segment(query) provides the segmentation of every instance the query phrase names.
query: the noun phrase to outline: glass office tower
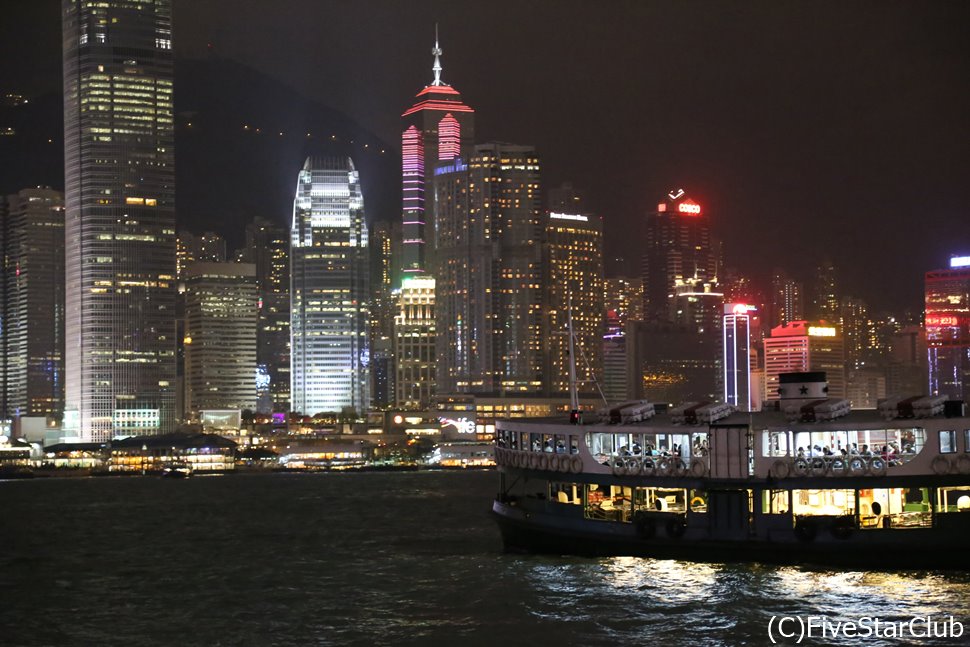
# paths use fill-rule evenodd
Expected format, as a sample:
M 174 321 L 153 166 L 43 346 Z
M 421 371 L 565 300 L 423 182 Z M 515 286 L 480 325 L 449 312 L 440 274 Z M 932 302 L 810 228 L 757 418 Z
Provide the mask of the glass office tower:
M 171 0 L 62 0 L 65 147 L 66 350 L 65 433 L 92 441 L 173 430 L 175 422 L 176 357 L 175 352 L 175 255 L 173 73 Z
M 291 376 L 292 410 L 307 415 L 353 409 L 359 414 L 369 407 L 369 266 L 368 235 L 358 174 L 351 159 L 344 157 L 309 157 L 298 177 L 291 232 Z

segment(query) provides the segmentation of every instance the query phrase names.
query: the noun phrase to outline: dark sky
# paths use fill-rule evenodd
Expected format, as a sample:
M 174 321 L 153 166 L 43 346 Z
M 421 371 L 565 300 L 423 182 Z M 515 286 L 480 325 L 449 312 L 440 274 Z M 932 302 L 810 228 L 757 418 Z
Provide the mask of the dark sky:
M 688 2 L 550 0 L 473 2 L 417 0 L 281 0 L 276 2 L 233 0 L 175 0 L 176 52 L 181 59 L 202 57 L 208 48 L 284 82 L 311 99 L 344 112 L 386 140 L 398 141 L 400 113 L 431 78 L 431 50 L 436 20 L 440 26 L 445 81 L 453 84 L 476 111 L 477 139 L 536 144 L 542 156 L 547 187 L 568 179 L 586 190 L 591 204 L 605 217 L 608 254 L 638 257 L 637 223 L 668 189 L 681 186 L 705 207 L 724 242 L 728 263 L 762 274 L 779 265 L 805 279 L 819 258 L 828 255 L 839 269 L 845 290 L 880 307 L 919 307 L 923 271 L 945 265 L 950 254 L 970 251 L 970 2 Z M 58 88 L 60 80 L 59 2 L 32 0 L 7 9 L 0 30 L 0 90 L 22 88 L 31 94 Z

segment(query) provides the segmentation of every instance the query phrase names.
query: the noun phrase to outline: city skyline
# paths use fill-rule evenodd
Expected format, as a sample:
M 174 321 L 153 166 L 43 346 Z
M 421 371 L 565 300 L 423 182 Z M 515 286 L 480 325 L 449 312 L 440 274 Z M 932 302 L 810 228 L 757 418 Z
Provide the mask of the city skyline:
M 733 9 L 633 4 L 618 12 L 599 11 L 593 3 L 572 2 L 521 9 L 521 20 L 502 24 L 502 33 L 516 46 L 488 49 L 470 27 L 479 9 L 462 21 L 458 9 L 429 2 L 410 5 L 407 11 L 382 2 L 336 9 L 335 22 L 346 28 L 324 44 L 310 45 L 301 25 L 285 22 L 294 33 L 290 46 L 272 55 L 265 48 L 279 43 L 283 25 L 258 6 L 175 3 L 176 21 L 181 27 L 176 54 L 180 60 L 211 55 L 240 61 L 358 119 L 397 152 L 397 118 L 418 81 L 428 78 L 434 22 L 440 22 L 446 81 L 457 85 L 480 114 L 477 141 L 498 139 L 533 144 L 542 155 L 549 187 L 567 179 L 588 191 L 590 210 L 603 216 L 607 271 L 617 275 L 616 258 L 636 259 L 636 243 L 623 233 L 643 219 L 659 194 L 682 185 L 712 214 L 712 228 L 725 240 L 726 265 L 766 276 L 778 264 L 807 279 L 822 256 L 830 256 L 844 275 L 845 292 L 867 299 L 875 309 L 917 309 L 921 302 L 921 275 L 951 253 L 965 253 L 970 237 L 959 225 L 970 197 L 964 183 L 970 160 L 962 146 L 970 97 L 959 79 L 967 67 L 967 51 L 959 46 L 957 25 L 967 8 L 939 3 L 883 8 L 871 3 L 842 10 L 841 21 L 812 21 L 807 9 L 752 3 Z M 58 21 L 57 7 L 43 3 L 15 11 L 40 30 L 35 57 L 0 77 L 4 89 L 39 94 L 57 88 L 58 58 L 42 47 L 53 44 L 43 31 Z M 213 202 L 188 186 L 178 208 L 208 228 L 233 227 Z M 369 12 L 401 19 L 369 32 L 360 15 Z M 267 192 L 241 186 L 239 204 L 259 203 Z M 266 217 L 285 223 L 285 209 L 276 200 Z M 614 100 L 599 103 L 594 88 L 609 87 Z M 867 271 L 889 256 L 896 260 L 874 276 Z M 266 31 L 254 44 L 246 37 L 257 23 Z M 621 46 L 634 53 L 624 66 L 616 52 Z M 194 99 L 175 95 L 183 113 Z M 178 119 L 177 138 L 186 136 L 184 115 Z M 733 30 L 718 30 L 719 19 L 730 20 Z M 323 65 L 328 75 L 304 74 Z M 541 33 L 547 23 L 558 26 L 551 35 Z M 654 24 L 645 37 L 635 28 Z M 582 157 L 571 154 L 577 145 L 587 151 Z M 57 187 L 56 178 L 37 181 Z M 264 124 L 266 131 L 288 124 Z M 374 213 L 383 220 L 401 216 Z

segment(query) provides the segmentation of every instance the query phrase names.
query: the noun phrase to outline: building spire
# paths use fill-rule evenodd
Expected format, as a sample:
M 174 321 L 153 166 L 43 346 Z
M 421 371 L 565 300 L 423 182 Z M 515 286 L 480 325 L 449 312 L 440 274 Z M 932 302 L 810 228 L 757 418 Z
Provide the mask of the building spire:
M 440 57 L 443 53 L 439 45 L 438 38 L 438 25 L 436 22 L 435 29 L 436 34 L 434 47 L 431 54 L 435 57 L 433 66 L 434 78 L 432 85 L 437 86 L 444 85 L 440 78 L 442 69 L 440 61 Z

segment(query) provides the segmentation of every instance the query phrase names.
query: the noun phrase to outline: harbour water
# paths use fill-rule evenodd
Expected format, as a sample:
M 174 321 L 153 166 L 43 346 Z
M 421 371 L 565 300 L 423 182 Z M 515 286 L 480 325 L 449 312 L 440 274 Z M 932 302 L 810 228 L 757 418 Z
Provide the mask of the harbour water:
M 488 510 L 499 479 L 495 472 L 422 472 L 410 473 L 236 475 L 175 480 L 152 478 L 42 479 L 0 482 L 0 645 L 455 645 L 767 645 L 771 616 L 825 616 L 833 621 L 871 617 L 893 622 L 917 616 L 953 617 L 967 628 L 962 637 L 921 640 L 878 638 L 804 639 L 804 645 L 970 644 L 970 574 L 945 572 L 850 572 L 819 569 L 694 563 L 630 558 L 593 559 L 505 554 Z M 903 553 L 888 568 L 905 568 L 907 555 Z

